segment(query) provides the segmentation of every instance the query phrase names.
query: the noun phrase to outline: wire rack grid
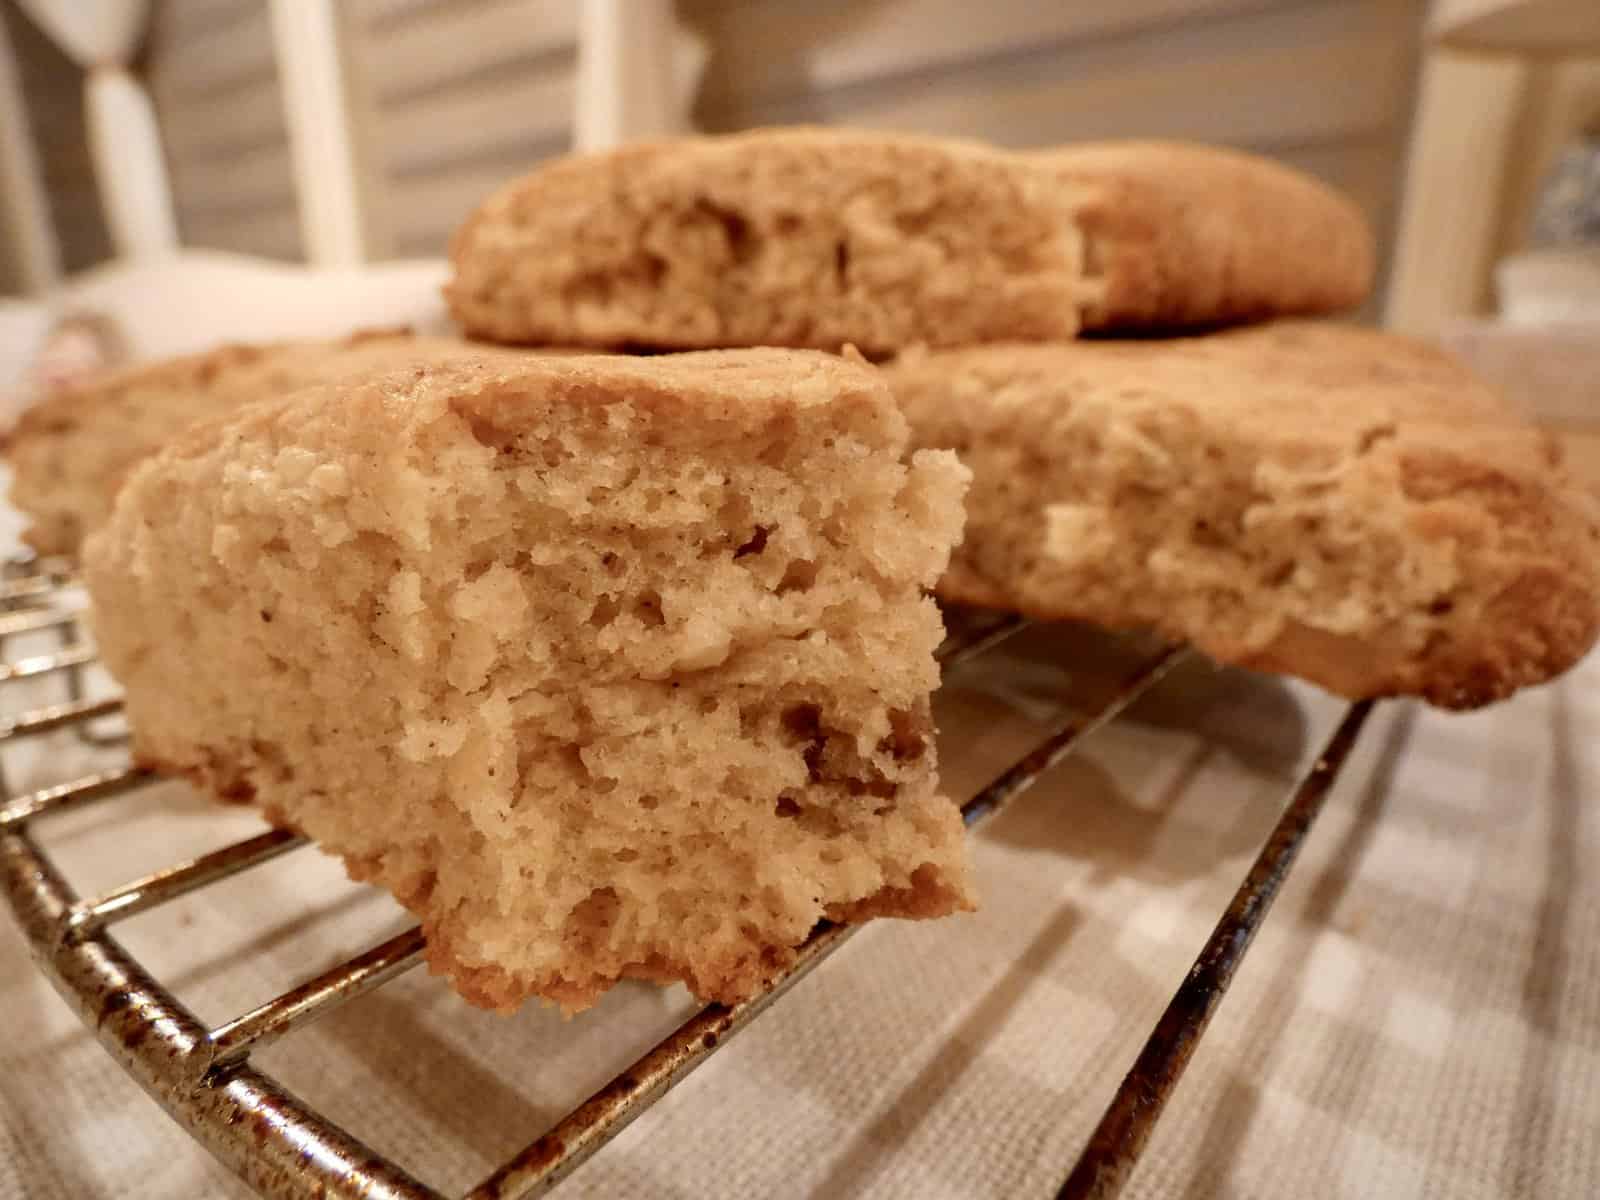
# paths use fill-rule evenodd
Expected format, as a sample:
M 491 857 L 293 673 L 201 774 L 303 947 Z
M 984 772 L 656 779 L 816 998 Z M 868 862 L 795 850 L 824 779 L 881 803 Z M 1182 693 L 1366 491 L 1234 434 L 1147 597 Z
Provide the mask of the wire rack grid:
M 264 1196 L 444 1200 L 441 1194 L 368 1147 L 252 1065 L 250 1053 L 417 966 L 426 947 L 416 926 L 329 968 L 235 1019 L 208 1027 L 135 960 L 109 932 L 115 923 L 293 851 L 306 839 L 275 829 L 81 899 L 29 830 L 33 820 L 71 808 L 129 796 L 155 780 L 130 762 L 26 794 L 13 796 L 0 769 L 0 885 L 42 971 L 123 1068 L 207 1149 Z M 1063 1198 L 1111 1198 L 1119 1193 L 1295 859 L 1372 706 L 1350 705 L 1314 764 L 1287 797 L 1280 818 L 1061 1185 Z M 736 1005 L 709 1004 L 468 1192 L 464 1200 L 504 1200 L 545 1194 L 848 940 L 854 927 L 823 922 L 813 931 L 793 964 L 756 997 Z M 82 627 L 70 564 L 52 560 L 8 560 L 0 584 L 0 685 L 61 675 L 67 700 L 22 711 L 0 702 L 0 748 L 65 727 L 101 746 L 121 739 L 92 724 L 121 710 L 118 698 L 90 696 L 86 673 L 96 659 Z M 1062 716 L 1033 748 L 965 802 L 961 810 L 969 829 L 992 817 L 1095 731 L 1160 682 L 1185 652 L 1168 646 L 1144 656 L 1096 711 Z M 1026 627 L 1018 617 L 956 612 L 939 658 L 946 673 L 957 669 Z M 54 636 L 56 650 L 12 658 L 6 649 L 21 635 Z

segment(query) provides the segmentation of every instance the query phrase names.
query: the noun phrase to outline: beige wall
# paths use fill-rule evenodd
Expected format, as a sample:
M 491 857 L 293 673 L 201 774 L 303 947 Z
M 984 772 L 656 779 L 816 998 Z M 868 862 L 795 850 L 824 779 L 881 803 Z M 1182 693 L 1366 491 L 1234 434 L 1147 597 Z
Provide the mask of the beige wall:
M 285 120 L 265 0 L 157 0 L 146 55 L 146 71 L 160 122 L 172 180 L 181 238 L 186 244 L 222 248 L 292 260 L 302 255 Z
M 1423 5 L 1419 0 L 1123 0 L 1102 4 L 1042 4 L 1027 0 L 884 0 L 797 5 L 781 0 L 693 0 L 684 10 L 710 37 L 713 55 L 698 110 L 704 128 L 727 129 L 772 122 L 846 121 L 899 130 L 960 134 L 1014 146 L 1106 137 L 1177 137 L 1224 143 L 1271 154 L 1342 186 L 1362 204 L 1385 242 L 1391 229 L 1410 113 Z
M 1397 246 L 1385 314 L 1386 324 L 1405 332 L 1431 335 L 1464 316 L 1492 311 L 1494 264 L 1524 245 L 1535 201 L 1546 172 L 1569 140 L 1586 130 L 1600 132 L 1600 59 L 1534 60 L 1436 50 L 1426 55 L 1402 194 Z
M 1086 137 L 1169 136 L 1205 139 L 1261 150 L 1304 167 L 1351 190 L 1383 232 L 1391 229 L 1413 90 L 1422 0 L 1117 0 L 1116 4 L 992 0 L 682 0 L 683 19 L 706 38 L 711 56 L 694 111 L 702 128 L 723 130 L 770 122 L 827 121 L 982 137 L 1015 146 Z M 374 174 L 371 203 L 378 252 L 403 256 L 440 253 L 455 226 L 487 189 L 568 144 L 575 59 L 575 0 L 343 0 L 363 156 Z M 172 168 L 182 235 L 187 242 L 292 258 L 301 254 L 289 156 L 265 0 L 158 0 L 146 61 Z
M 351 34 L 368 99 L 370 158 L 380 174 L 381 222 L 391 254 L 404 256 L 441 254 L 451 232 L 482 195 L 534 162 L 568 148 L 575 64 L 576 3 L 568 0 L 355 0 Z

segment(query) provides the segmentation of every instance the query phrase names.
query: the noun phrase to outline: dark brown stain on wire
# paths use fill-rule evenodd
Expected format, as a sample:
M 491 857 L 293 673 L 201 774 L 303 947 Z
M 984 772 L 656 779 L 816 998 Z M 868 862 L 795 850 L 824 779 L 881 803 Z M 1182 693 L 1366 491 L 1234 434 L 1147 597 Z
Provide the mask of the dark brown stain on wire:
M 1371 700 L 1351 705 L 1312 769 L 1300 783 L 1249 872 L 1139 1054 L 1059 1192 L 1057 1200 L 1109 1200 L 1119 1194 L 1277 894 L 1371 710 Z

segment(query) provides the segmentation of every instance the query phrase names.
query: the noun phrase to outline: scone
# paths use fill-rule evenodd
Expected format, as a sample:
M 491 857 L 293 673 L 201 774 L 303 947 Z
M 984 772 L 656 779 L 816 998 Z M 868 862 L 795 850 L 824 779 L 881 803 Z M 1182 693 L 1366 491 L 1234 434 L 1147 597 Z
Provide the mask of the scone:
M 414 336 L 404 330 L 374 330 L 329 342 L 310 341 L 225 346 L 213 351 L 117 370 L 65 389 L 26 411 L 3 443 L 13 474 L 10 501 L 32 520 L 23 538 L 41 553 L 75 556 L 84 535 L 105 519 L 124 476 L 137 461 L 163 447 L 194 423 L 232 412 L 244 404 L 281 395 L 298 388 L 414 361 L 440 361 L 485 350 L 458 339 Z
M 786 963 L 817 921 L 941 915 L 971 907 L 958 807 L 938 794 L 929 706 L 942 621 L 924 590 L 943 570 L 960 527 L 966 472 L 943 451 L 905 457 L 907 430 L 884 382 L 869 368 L 812 352 L 748 351 L 639 359 L 583 357 L 471 362 L 424 368 L 300 394 L 198 430 L 136 469 L 84 556 L 100 648 L 125 689 L 138 760 L 261 806 L 344 858 L 353 876 L 384 885 L 422 918 L 431 963 L 474 1003 L 507 1009 L 531 994 L 580 1010 L 621 977 L 684 981 L 704 999 L 745 998 Z
M 954 448 L 974 473 L 965 539 L 938 591 L 951 600 L 1109 626 L 1153 628 L 1225 662 L 1299 675 L 1352 698 L 1414 693 L 1444 707 L 1475 707 L 1552 677 L 1584 655 L 1600 627 L 1600 529 L 1593 497 L 1571 483 L 1552 438 L 1528 426 L 1454 361 L 1424 345 L 1351 327 L 1290 322 L 1183 340 L 988 348 L 907 356 L 887 369 L 918 446 Z
M 1072 216 L 1075 197 L 1044 172 L 1020 169 L 1012 158 L 975 143 L 855 131 L 800 128 L 676 140 L 554 160 L 491 195 L 458 232 L 452 244 L 453 277 L 446 289 L 452 312 L 469 334 L 502 342 L 693 348 L 769 345 L 838 349 L 849 342 L 868 354 L 884 354 L 916 341 L 957 344 L 1007 337 L 1033 339 L 1072 336 L 1081 302 L 1083 245 Z
M 1371 240 L 1360 213 L 1338 194 L 1286 168 L 1228 151 L 1140 143 L 1047 154 L 1015 155 L 973 143 L 861 131 L 794 128 L 679 140 L 569 157 L 546 164 L 490 196 L 455 236 L 448 296 L 453 313 L 471 335 L 506 342 L 685 348 L 774 344 L 836 350 L 848 343 L 877 358 L 916 344 L 959 346 L 1000 340 L 1047 341 L 1072 338 L 1081 326 L 1125 328 L 1220 322 L 1246 316 L 1334 311 L 1360 303 L 1371 283 Z
M 1358 306 L 1371 290 L 1375 259 L 1374 239 L 1362 213 L 1349 198 L 1304 173 L 1263 157 L 1217 147 L 1163 141 L 1113 141 L 1077 144 L 1032 155 L 1083 195 L 1076 217 L 1086 243 L 1086 271 L 1100 286 L 1081 316 L 1086 330 L 1175 329 L 1336 312 Z

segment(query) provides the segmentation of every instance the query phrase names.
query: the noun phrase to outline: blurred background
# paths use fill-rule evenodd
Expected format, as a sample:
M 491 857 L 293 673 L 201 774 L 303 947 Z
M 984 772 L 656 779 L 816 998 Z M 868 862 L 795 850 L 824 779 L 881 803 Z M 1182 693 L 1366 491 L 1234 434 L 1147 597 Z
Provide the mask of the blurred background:
M 1548 4 L 1469 0 L 1433 6 L 1422 0 L 1118 0 L 1114 3 L 1043 3 L 1033 0 L 681 0 L 652 35 L 673 40 L 679 95 L 647 124 L 721 132 L 770 123 L 827 122 L 970 136 L 1016 147 L 1115 136 L 1166 136 L 1226 143 L 1270 154 L 1344 187 L 1369 214 L 1384 251 L 1384 285 L 1367 313 L 1420 332 L 1494 305 L 1494 264 L 1528 246 L 1542 182 L 1587 129 L 1600 129 L 1600 60 L 1579 44 L 1554 43 L 1524 16 L 1507 48 L 1444 49 L 1457 10 L 1548 8 Z M 573 144 L 583 0 L 271 0 L 158 0 L 146 6 L 125 65 L 150 93 L 181 244 L 293 261 L 319 260 L 297 180 L 292 118 L 287 115 L 283 17 L 274 6 L 328 12 L 349 142 L 342 151 L 354 182 L 360 262 L 441 255 L 461 218 L 496 184 Z M 0 295 L 38 291 L 40 270 L 74 273 L 114 255 L 85 133 L 84 68 L 32 14 L 52 1 L 0 0 L 0 29 L 10 48 L 10 153 L 33 156 L 58 261 L 30 267 L 14 213 L 0 242 Z M 623 16 L 658 6 L 613 5 Z

